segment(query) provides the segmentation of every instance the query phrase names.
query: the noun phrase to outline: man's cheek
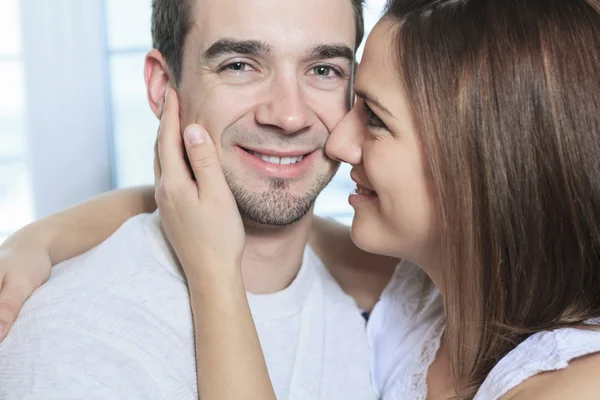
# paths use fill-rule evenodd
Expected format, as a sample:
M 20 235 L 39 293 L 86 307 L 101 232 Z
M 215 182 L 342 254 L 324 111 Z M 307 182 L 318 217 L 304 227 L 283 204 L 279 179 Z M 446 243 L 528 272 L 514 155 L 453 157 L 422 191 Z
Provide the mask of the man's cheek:
M 255 108 L 260 101 L 260 97 L 257 93 L 247 89 L 241 88 L 234 90 L 236 88 L 229 88 L 226 90 L 221 90 L 217 93 L 210 93 L 199 99 L 196 117 L 199 118 L 198 122 L 207 124 L 217 124 L 223 129 L 245 116 Z
M 332 132 L 339 122 L 342 120 L 349 110 L 349 100 L 345 97 L 336 96 L 338 97 L 331 98 L 329 102 L 321 102 L 316 108 L 316 113 L 318 117 L 329 132 Z
M 334 129 L 336 125 L 340 122 L 350 109 L 350 96 L 348 90 L 348 84 L 340 85 L 336 88 L 331 90 L 318 90 L 314 88 L 307 88 L 304 92 L 304 99 L 306 106 L 310 108 L 320 121 L 323 126 L 330 132 Z

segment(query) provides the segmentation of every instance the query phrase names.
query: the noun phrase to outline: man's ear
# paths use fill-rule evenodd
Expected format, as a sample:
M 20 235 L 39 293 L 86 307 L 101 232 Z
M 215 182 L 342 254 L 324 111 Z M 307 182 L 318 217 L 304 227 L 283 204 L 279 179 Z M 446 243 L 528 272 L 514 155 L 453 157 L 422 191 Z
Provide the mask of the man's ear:
M 145 60 L 144 74 L 149 104 L 153 112 L 159 120 L 162 118 L 164 100 L 167 89 L 175 86 L 170 70 L 163 56 L 156 48 L 147 53 Z

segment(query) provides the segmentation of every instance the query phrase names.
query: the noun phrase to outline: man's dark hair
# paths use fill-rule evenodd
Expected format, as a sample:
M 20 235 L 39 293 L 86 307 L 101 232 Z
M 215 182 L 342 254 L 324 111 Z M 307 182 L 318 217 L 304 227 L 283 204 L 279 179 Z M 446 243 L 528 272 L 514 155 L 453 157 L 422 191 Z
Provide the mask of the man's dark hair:
M 152 0 L 152 16 L 151 27 L 153 42 L 153 47 L 159 50 L 165 59 L 171 70 L 177 86 L 180 82 L 181 76 L 183 50 L 186 38 L 191 25 L 192 17 L 192 8 L 195 0 Z M 356 39 L 355 46 L 357 49 L 363 39 L 364 31 L 363 6 L 364 0 L 351 0 L 355 15 L 356 33 Z

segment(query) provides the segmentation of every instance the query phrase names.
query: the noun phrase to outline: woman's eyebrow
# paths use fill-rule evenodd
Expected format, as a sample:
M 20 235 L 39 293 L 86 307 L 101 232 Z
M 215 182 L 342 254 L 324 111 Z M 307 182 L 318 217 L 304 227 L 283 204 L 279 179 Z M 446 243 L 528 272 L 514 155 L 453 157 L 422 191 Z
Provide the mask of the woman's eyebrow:
M 382 104 L 376 97 L 362 90 L 358 89 L 359 90 L 355 90 L 355 95 L 360 98 L 369 103 L 373 104 L 386 113 L 390 116 L 393 117 L 393 116 L 389 110 L 384 106 Z

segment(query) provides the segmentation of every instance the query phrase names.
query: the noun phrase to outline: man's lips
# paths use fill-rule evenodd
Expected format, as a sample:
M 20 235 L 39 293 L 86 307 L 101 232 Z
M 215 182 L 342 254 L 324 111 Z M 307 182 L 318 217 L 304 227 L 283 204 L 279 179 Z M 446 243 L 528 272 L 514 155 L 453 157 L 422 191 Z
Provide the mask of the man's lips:
M 315 150 L 309 153 L 305 153 L 301 151 L 269 151 L 265 153 L 242 147 L 236 145 L 235 149 L 237 154 L 239 154 L 241 159 L 262 175 L 276 178 L 287 179 L 295 179 L 307 174 L 316 159 L 318 151 Z
M 267 150 L 242 147 L 240 146 L 241 149 L 254 156 L 264 161 L 264 162 L 276 165 L 291 165 L 299 163 L 306 157 L 311 154 L 314 150 L 306 151 L 308 150 L 291 150 L 285 151 L 271 150 Z
M 260 154 L 269 156 L 282 157 L 286 157 L 305 156 L 317 150 L 313 148 L 284 150 L 266 149 L 262 149 L 257 147 L 239 146 L 241 148 L 246 151 Z

